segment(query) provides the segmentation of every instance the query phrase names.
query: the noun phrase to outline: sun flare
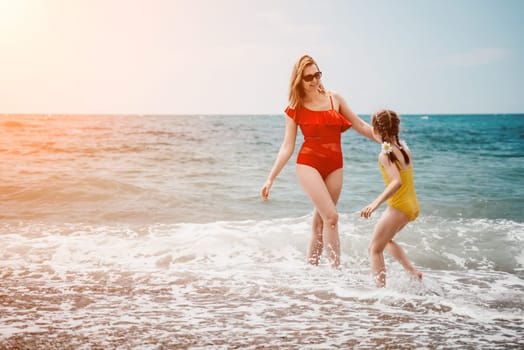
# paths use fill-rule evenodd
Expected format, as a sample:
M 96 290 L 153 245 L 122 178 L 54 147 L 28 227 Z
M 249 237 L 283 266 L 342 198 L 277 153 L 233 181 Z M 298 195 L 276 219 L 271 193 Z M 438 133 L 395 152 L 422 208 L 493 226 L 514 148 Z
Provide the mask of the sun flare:
M 24 2 L 20 1 L 0 0 L 0 27 L 9 27 L 21 23 L 21 18 L 23 17 L 26 6 Z

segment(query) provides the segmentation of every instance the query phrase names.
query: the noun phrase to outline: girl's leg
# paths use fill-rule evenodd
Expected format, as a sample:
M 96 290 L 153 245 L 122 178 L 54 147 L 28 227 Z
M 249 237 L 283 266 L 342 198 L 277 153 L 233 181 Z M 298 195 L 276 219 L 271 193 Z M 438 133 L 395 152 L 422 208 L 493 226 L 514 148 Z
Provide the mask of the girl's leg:
M 422 279 L 422 272 L 418 270 L 414 267 L 406 254 L 402 248 L 402 247 L 392 240 L 388 243 L 386 248 L 391 255 L 400 262 L 403 267 L 416 279 Z
M 375 281 L 377 287 L 384 287 L 386 283 L 386 271 L 384 262 L 383 251 L 394 236 L 408 221 L 406 215 L 399 210 L 388 206 L 388 207 L 382 215 L 375 227 L 374 234 L 368 249 L 370 254 L 371 268 Z
M 317 170 L 309 166 L 298 164 L 296 168 L 297 177 L 306 194 L 309 196 L 322 220 L 322 232 L 323 246 L 331 263 L 333 268 L 338 268 L 340 264 L 340 246 L 338 230 L 338 214 L 336 205 L 342 186 L 343 169 L 336 170 L 327 177 L 325 183 Z M 312 239 L 317 238 L 314 234 Z

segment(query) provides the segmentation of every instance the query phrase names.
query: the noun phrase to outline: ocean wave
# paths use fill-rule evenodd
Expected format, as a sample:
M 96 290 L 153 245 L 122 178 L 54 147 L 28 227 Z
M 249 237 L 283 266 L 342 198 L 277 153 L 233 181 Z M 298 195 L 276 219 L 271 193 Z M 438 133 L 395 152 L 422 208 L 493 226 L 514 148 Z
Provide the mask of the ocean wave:
M 29 183 L 14 185 L 0 186 L 0 196 L 4 204 L 10 202 L 14 204 L 31 202 L 35 205 L 50 205 L 54 204 L 65 205 L 72 203 L 79 202 L 94 201 L 98 202 L 116 196 L 135 195 L 143 193 L 147 190 L 142 187 L 125 182 L 109 179 L 90 177 L 77 177 L 61 175 L 50 175 L 42 183 Z
M 17 121 L 5 121 L 0 124 L 3 127 L 9 129 L 21 129 L 30 127 L 34 126 L 32 124 L 24 123 Z
M 3 318 L 0 327 L 0 344 L 27 343 L 50 330 L 66 344 L 88 344 L 93 347 L 122 345 L 122 339 L 109 336 L 123 330 L 127 339 L 154 339 L 168 345 L 174 338 L 179 346 L 183 336 L 194 337 L 193 345 L 217 344 L 260 345 L 300 347 L 314 341 L 321 347 L 344 347 L 357 344 L 370 348 L 379 347 L 389 336 L 420 349 L 433 342 L 495 348 L 518 346 L 524 326 L 520 316 L 524 310 L 524 280 L 513 273 L 501 271 L 494 265 L 469 266 L 460 262 L 460 258 L 480 261 L 494 252 L 480 240 L 472 239 L 471 235 L 492 235 L 503 242 L 500 249 L 517 246 L 522 250 L 522 231 L 511 222 L 469 221 L 437 224 L 441 219 L 429 218 L 401 233 L 398 239 L 415 263 L 425 274 L 421 283 L 410 279 L 400 266 L 388 259 L 388 286 L 384 289 L 373 288 L 366 251 L 373 223 L 352 225 L 345 216 L 341 221 L 343 254 L 341 270 L 332 270 L 325 260 L 317 268 L 305 265 L 305 252 L 309 235 L 308 217 L 269 220 L 223 221 L 203 224 L 97 225 L 82 224 L 0 223 L 0 262 L 3 266 L 0 278 Z M 458 262 L 451 262 L 450 254 L 459 256 Z M 453 232 L 452 227 L 457 225 L 464 227 Z M 133 329 L 141 334 L 129 337 Z M 478 337 L 478 328 L 483 330 L 483 337 Z M 464 252 L 466 246 L 477 247 Z
M 212 258 L 223 260 L 233 256 L 249 260 L 253 263 L 267 263 L 273 261 L 293 261 L 305 259 L 305 252 L 309 241 L 311 216 L 302 217 L 266 220 L 222 221 L 203 223 L 150 224 L 145 226 L 130 226 L 122 223 L 116 226 L 76 224 L 50 225 L 27 222 L 23 224 L 4 223 L 0 228 L 0 235 L 18 233 L 23 237 L 28 232 L 34 233 L 41 231 L 43 236 L 47 235 L 46 229 L 55 232 L 63 230 L 59 236 L 73 236 L 77 238 L 94 239 L 91 234 L 83 236 L 84 232 L 96 232 L 99 238 L 105 240 L 122 240 L 121 244 L 125 243 L 125 239 L 141 237 L 145 244 L 152 244 L 154 248 L 162 241 L 161 250 L 172 245 L 168 242 L 177 242 L 170 253 L 175 260 L 183 256 L 190 256 L 204 260 Z M 439 217 L 421 217 L 398 234 L 395 239 L 413 260 L 424 268 L 455 271 L 477 270 L 482 271 L 498 271 L 520 275 L 524 266 L 521 255 L 524 250 L 524 224 L 506 220 L 471 219 L 445 220 Z M 355 222 L 352 215 L 342 214 L 340 223 L 342 255 L 348 267 L 360 264 L 367 259 L 367 247 L 376 221 L 372 219 L 368 221 L 361 220 Z M 145 266 L 150 264 L 140 260 L 139 265 Z M 130 247 L 122 249 L 129 253 Z M 144 256 L 142 250 L 137 256 Z

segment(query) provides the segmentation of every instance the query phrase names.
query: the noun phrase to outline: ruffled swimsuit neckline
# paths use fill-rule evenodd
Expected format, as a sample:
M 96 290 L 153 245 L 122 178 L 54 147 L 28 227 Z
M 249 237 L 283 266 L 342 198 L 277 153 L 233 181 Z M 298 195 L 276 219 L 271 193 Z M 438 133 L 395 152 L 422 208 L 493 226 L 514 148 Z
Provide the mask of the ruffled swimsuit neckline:
M 332 95 L 329 96 L 332 109 L 318 111 L 312 110 L 302 105 L 295 109 L 287 107 L 285 112 L 290 117 L 295 120 L 296 123 L 302 126 L 307 125 L 339 126 L 342 133 L 351 127 L 352 123 L 344 117 L 341 113 L 334 109 Z

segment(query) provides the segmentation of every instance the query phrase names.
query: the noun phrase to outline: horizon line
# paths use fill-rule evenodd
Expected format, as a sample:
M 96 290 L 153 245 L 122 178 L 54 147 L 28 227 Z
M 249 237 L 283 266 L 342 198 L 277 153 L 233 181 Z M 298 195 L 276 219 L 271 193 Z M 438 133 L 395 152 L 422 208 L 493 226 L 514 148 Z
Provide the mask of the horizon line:
M 47 113 L 43 112 L 35 113 L 6 113 L 0 112 L 0 117 L 11 116 L 281 116 L 286 114 L 284 112 L 276 113 L 83 113 L 79 112 L 73 113 Z M 406 116 L 457 115 L 524 115 L 524 112 L 447 112 L 415 113 L 400 113 L 398 114 Z M 358 115 L 371 115 L 374 113 L 355 113 Z

